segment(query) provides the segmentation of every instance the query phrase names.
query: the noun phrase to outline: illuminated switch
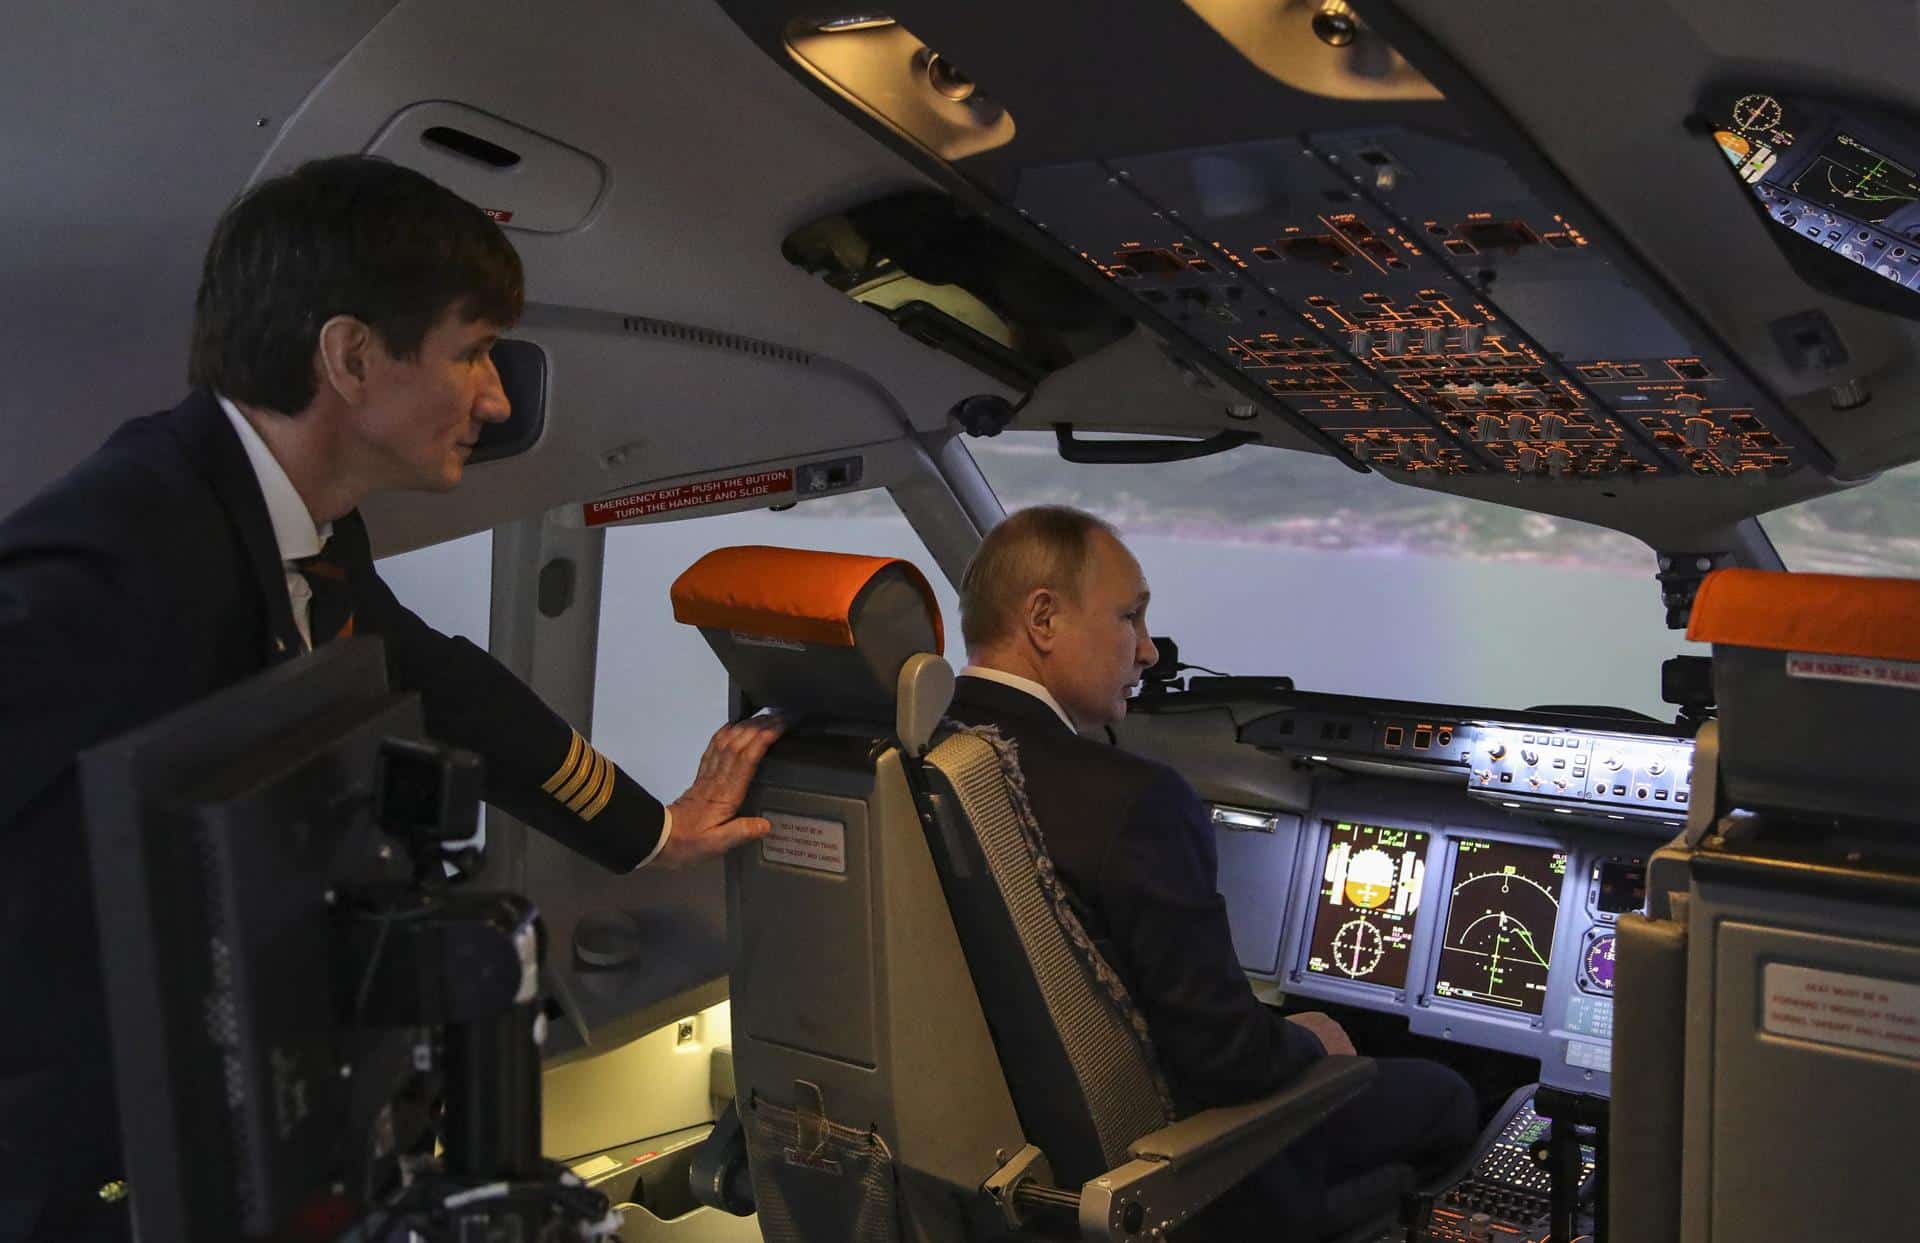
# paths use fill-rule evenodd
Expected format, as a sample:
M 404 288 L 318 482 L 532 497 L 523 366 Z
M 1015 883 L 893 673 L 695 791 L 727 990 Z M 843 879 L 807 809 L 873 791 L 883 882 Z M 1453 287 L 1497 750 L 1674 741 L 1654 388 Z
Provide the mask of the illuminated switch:
M 1443 330 L 1438 328 L 1428 328 L 1422 332 L 1422 346 L 1423 352 L 1429 355 L 1438 355 L 1443 353 L 1445 342 Z
M 1363 330 L 1356 330 L 1349 334 L 1348 345 L 1349 352 L 1357 358 L 1365 359 L 1371 354 L 1373 346 L 1373 337 L 1370 332 Z
M 1468 325 L 1461 331 L 1460 346 L 1462 352 L 1471 353 L 1478 353 L 1483 346 L 1485 335 L 1485 325 Z
M 1396 356 L 1404 353 L 1406 349 L 1408 334 L 1406 330 L 1401 328 L 1393 328 L 1386 333 L 1384 344 L 1384 352 L 1388 355 Z

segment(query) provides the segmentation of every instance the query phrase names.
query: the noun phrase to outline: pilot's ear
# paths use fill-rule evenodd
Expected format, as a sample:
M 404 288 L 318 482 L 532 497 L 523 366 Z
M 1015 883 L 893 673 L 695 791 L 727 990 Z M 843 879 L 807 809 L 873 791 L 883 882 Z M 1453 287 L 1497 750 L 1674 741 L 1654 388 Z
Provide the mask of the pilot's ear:
M 333 389 L 350 404 L 359 404 L 365 397 L 370 353 L 374 344 L 374 336 L 368 325 L 353 316 L 337 315 L 327 321 L 320 330 L 315 360 L 316 376 L 319 383 Z
M 1050 651 L 1055 642 L 1058 632 L 1059 599 L 1050 588 L 1040 587 L 1030 592 L 1024 603 L 1022 619 L 1030 642 L 1041 651 Z

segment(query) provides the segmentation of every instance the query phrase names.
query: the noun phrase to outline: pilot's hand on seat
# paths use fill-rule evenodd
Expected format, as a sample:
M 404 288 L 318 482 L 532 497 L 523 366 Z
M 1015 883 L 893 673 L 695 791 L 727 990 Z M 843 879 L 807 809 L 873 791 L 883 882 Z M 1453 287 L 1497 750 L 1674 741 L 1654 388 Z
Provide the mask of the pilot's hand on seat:
M 768 834 L 771 825 L 764 818 L 736 816 L 760 761 L 787 726 L 778 715 L 764 715 L 719 729 L 705 749 L 693 784 L 669 807 L 673 819 L 670 836 L 654 863 L 669 870 L 693 865 Z
M 1321 1012 L 1307 1012 L 1287 1016 L 1287 1021 L 1306 1029 L 1318 1039 L 1327 1055 L 1357 1055 L 1357 1050 L 1345 1030 L 1330 1016 Z

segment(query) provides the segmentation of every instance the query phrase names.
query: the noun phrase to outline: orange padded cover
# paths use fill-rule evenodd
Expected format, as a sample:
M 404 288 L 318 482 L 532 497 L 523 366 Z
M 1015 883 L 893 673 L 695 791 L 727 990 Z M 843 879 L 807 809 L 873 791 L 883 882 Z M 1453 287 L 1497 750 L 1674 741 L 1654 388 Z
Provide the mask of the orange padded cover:
M 848 612 L 861 591 L 876 574 L 892 565 L 901 565 L 924 599 L 933 624 L 938 650 L 944 650 L 944 633 L 939 607 L 928 581 L 912 563 L 895 558 L 810 551 L 767 546 L 737 546 L 714 550 L 701 558 L 675 581 L 670 592 L 676 621 L 698 627 L 730 630 L 816 644 L 851 647 L 855 643 Z
M 1727 569 L 1709 573 L 1699 589 L 1692 609 L 1687 638 L 1721 644 L 1887 660 L 1920 661 L 1920 580 Z

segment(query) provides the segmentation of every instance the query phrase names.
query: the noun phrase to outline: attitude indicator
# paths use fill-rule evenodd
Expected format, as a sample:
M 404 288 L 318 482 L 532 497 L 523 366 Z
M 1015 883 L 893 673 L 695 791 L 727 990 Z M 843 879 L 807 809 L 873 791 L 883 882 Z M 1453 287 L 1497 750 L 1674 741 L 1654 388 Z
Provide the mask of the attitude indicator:
M 1415 830 L 1337 821 L 1328 823 L 1328 836 L 1306 967 L 1312 972 L 1396 988 L 1404 987 L 1409 967 L 1415 915 L 1419 907 L 1429 835 Z

